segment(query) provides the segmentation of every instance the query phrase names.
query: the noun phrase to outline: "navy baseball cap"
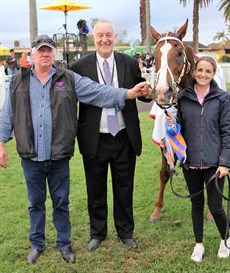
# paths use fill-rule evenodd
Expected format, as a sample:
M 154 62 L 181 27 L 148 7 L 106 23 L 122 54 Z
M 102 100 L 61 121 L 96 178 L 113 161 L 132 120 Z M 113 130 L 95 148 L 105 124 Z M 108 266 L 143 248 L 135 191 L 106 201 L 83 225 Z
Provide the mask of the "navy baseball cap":
M 39 35 L 39 36 L 35 38 L 35 39 L 32 43 L 32 48 L 35 47 L 37 49 L 41 48 L 43 46 L 47 46 L 51 48 L 55 48 L 56 47 L 56 43 L 55 42 L 52 38 L 47 35 Z

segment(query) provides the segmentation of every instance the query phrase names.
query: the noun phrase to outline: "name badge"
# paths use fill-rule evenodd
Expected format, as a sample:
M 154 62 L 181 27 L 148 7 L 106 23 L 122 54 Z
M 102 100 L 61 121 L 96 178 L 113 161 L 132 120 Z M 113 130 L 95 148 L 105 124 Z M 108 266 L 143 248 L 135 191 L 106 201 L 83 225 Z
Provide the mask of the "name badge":
M 116 109 L 114 108 L 107 108 L 107 115 L 111 116 L 115 116 L 116 114 Z

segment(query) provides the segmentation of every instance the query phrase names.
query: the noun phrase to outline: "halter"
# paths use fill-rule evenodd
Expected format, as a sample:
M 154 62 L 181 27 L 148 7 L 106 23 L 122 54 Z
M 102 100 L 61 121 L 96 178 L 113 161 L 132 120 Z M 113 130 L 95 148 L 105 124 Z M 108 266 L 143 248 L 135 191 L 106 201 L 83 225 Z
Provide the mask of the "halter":
M 183 57 L 184 55 L 183 63 L 183 67 L 180 75 L 177 80 L 176 82 L 174 79 L 174 77 L 168 65 L 168 61 L 166 65 L 167 72 L 168 71 L 172 81 L 172 83 L 170 87 L 172 88 L 174 97 L 176 97 L 179 91 L 179 87 L 178 87 L 184 74 L 189 72 L 191 66 L 189 62 L 186 54 L 184 45 L 181 40 L 175 37 L 166 35 L 166 36 L 159 39 L 156 45 L 156 48 L 160 42 L 165 41 L 165 44 L 167 44 L 169 40 L 173 40 L 179 42 L 183 48 Z M 156 77 L 154 81 L 154 87 L 155 87 L 160 75 L 160 74 L 165 67 L 161 67 L 163 68 L 160 68 L 156 75 Z M 169 103 L 170 106 L 173 105 L 173 99 L 172 97 Z

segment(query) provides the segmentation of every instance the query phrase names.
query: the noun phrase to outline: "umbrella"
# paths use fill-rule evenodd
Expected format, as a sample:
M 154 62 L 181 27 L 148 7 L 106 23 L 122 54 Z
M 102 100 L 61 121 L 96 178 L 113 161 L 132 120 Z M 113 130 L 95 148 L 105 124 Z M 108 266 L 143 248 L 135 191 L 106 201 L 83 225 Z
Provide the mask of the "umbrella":
M 4 46 L 0 46 L 0 54 L 1 56 L 5 56 L 9 54 L 10 54 L 10 48 Z
M 77 3 L 72 0 L 59 0 L 52 4 L 51 4 L 41 7 L 41 9 L 55 11 L 63 11 L 65 16 L 65 24 L 63 25 L 65 29 L 67 35 L 67 13 L 70 11 L 74 11 L 86 9 L 92 8 L 91 7 L 83 5 Z

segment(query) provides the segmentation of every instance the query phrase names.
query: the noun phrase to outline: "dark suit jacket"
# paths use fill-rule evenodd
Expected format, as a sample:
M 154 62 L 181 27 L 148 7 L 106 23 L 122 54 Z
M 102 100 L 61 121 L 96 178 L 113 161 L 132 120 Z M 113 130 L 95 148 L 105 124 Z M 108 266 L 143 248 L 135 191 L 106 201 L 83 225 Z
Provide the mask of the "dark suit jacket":
M 80 103 L 79 108 L 79 114 L 77 138 L 78 139 L 79 149 L 81 154 L 86 157 L 91 158 L 95 157 L 97 150 L 99 138 L 99 130 L 102 108 L 100 108 Z M 115 59 L 117 68 L 119 87 L 130 89 L 131 88 L 138 83 L 145 80 L 141 77 L 141 73 L 137 61 L 133 58 L 122 53 L 118 53 L 114 52 Z M 128 136 L 132 147 L 136 155 L 141 155 L 142 144 L 136 100 L 133 100 L 127 100 L 124 108 L 122 111 Z M 71 67 L 73 71 L 83 76 L 87 76 L 93 80 L 99 82 L 97 73 L 96 60 L 96 53 L 92 53 L 76 61 Z M 143 98 L 139 98 L 144 101 L 150 101 Z

